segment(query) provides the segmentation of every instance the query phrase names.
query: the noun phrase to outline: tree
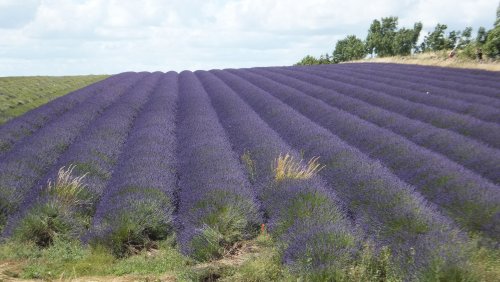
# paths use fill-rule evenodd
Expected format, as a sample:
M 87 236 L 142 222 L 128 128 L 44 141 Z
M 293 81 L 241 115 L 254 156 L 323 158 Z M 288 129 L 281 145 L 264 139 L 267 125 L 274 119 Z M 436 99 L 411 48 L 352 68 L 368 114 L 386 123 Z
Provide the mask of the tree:
M 382 18 L 381 21 L 375 20 L 372 23 L 369 29 L 366 41 L 366 47 L 370 54 L 376 53 L 380 57 L 390 56 L 394 55 L 393 44 L 394 39 L 396 35 L 396 31 L 398 22 L 398 17 L 388 17 L 386 18 Z
M 478 32 L 476 38 L 476 44 L 480 46 L 486 43 L 487 37 L 487 33 L 485 28 L 484 27 L 480 27 L 478 30 Z
M 393 44 L 392 49 L 394 54 L 402 56 L 410 55 L 412 51 L 417 48 L 416 44 L 418 40 L 419 35 L 422 28 L 422 23 L 418 22 L 414 24 L 414 28 L 410 29 L 402 28 L 397 31 L 392 44 Z
M 333 55 L 333 62 L 336 63 L 361 59 L 366 56 L 366 49 L 365 45 L 362 40 L 353 35 L 349 35 L 345 39 L 337 41 Z
M 472 27 L 466 27 L 461 33 L 457 46 L 458 49 L 463 49 L 471 44 L 472 30 L 473 30 Z
M 500 3 L 497 9 L 495 25 L 493 29 L 487 32 L 487 36 L 484 45 L 484 51 L 487 56 L 491 58 L 496 58 L 500 57 Z
M 445 39 L 445 48 L 443 49 L 454 49 L 458 44 L 459 40 L 461 36 L 461 32 L 459 31 L 450 31 Z
M 326 55 L 320 55 L 320 57 L 318 61 L 318 64 L 329 64 L 331 63 L 331 59 L 328 53 L 324 54 Z
M 447 46 L 447 41 L 445 37 L 445 30 L 447 29 L 447 25 L 438 23 L 435 28 L 434 31 L 430 32 L 424 39 L 422 46 L 424 50 L 423 51 L 431 50 L 433 51 L 437 51 L 445 49 Z
M 403 56 L 410 55 L 413 47 L 413 38 L 414 34 L 413 30 L 409 29 L 401 28 L 396 34 L 393 41 L 393 45 L 392 49 L 394 54 L 397 55 Z
M 412 49 L 417 49 L 417 43 L 422 27 L 422 23 L 419 22 L 415 23 L 413 29 L 409 29 L 403 28 L 397 31 L 398 17 L 387 17 L 380 20 L 374 20 L 369 28 L 366 40 L 366 48 L 368 53 L 373 55 L 375 53 L 381 57 L 399 55 L 407 55 L 411 54 Z
M 418 22 L 414 24 L 413 33 L 412 42 L 412 46 L 415 51 L 417 49 L 417 45 L 418 39 L 420 35 L 421 31 L 423 27 L 423 24 L 420 22 Z
M 366 48 L 369 55 L 373 56 L 377 49 L 379 48 L 381 40 L 381 22 L 376 19 L 375 18 L 370 26 L 366 40 Z
M 315 65 L 319 64 L 319 60 L 314 57 L 310 55 L 306 55 L 302 60 L 295 64 L 296 65 Z

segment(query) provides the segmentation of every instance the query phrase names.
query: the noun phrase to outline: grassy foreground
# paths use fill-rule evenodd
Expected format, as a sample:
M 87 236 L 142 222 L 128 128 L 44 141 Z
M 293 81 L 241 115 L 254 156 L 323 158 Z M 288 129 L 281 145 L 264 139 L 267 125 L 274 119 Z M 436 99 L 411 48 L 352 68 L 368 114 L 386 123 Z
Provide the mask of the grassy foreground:
M 19 116 L 32 109 L 40 106 L 58 97 L 91 84 L 109 77 L 108 75 L 86 75 L 82 76 L 40 76 L 18 77 L 0 77 L 0 125 L 13 117 Z
M 492 71 L 500 71 L 500 61 L 493 61 L 486 59 L 480 62 L 475 60 L 473 60 L 459 54 L 453 58 L 449 58 L 448 55 L 449 51 L 441 51 L 439 52 L 431 52 L 419 54 L 415 54 L 410 56 L 401 56 L 377 58 L 371 58 L 348 62 L 346 63 L 364 63 L 366 62 L 383 63 L 414 64 L 419 65 L 446 67 L 458 68 L 477 69 Z
M 108 248 L 99 245 L 85 246 L 79 242 L 61 239 L 55 241 L 50 247 L 41 248 L 29 242 L 9 241 L 0 244 L 0 281 L 112 281 L 327 281 L 310 273 L 295 273 L 282 264 L 280 251 L 272 237 L 266 233 L 262 233 L 253 240 L 239 242 L 221 258 L 207 262 L 198 262 L 179 253 L 173 238 L 158 242 L 154 247 L 126 257 L 115 257 Z M 396 274 L 397 270 L 389 262 L 389 257 L 383 252 L 376 255 L 368 245 L 364 250 L 359 262 L 346 269 L 342 279 L 333 281 L 404 281 Z M 466 276 L 451 280 L 438 275 L 421 281 L 499 281 L 500 273 L 500 251 L 477 246 L 470 259 Z

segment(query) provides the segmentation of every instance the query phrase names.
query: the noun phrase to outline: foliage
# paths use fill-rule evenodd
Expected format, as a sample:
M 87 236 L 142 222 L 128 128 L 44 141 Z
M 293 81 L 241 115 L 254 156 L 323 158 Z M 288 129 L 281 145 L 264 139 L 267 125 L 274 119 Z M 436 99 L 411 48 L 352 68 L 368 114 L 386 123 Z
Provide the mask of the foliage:
M 397 29 L 398 21 L 398 17 L 387 17 L 380 20 L 374 20 L 369 28 L 366 40 L 366 47 L 369 54 L 376 54 L 378 57 L 382 57 L 398 55 L 407 55 L 411 54 L 412 50 L 416 50 L 417 46 L 416 45 L 423 24 L 419 22 L 415 23 L 413 29 L 407 29 L 405 28 Z
M 446 40 L 445 33 L 446 28 L 447 30 L 447 25 L 438 23 L 432 32 L 429 32 L 427 36 L 425 36 L 423 43 L 422 41 L 421 50 L 425 52 L 429 50 L 437 51 L 442 50 L 448 47 L 447 38 Z
M 488 57 L 495 59 L 498 59 L 500 56 L 500 3 L 499 5 L 496 14 L 496 19 L 494 27 L 489 32 L 488 30 L 486 41 L 483 46 L 484 50 Z
M 478 30 L 476 38 L 476 44 L 479 46 L 481 46 L 485 44 L 487 40 L 487 32 L 485 28 L 484 27 L 480 27 Z
M 333 62 L 337 63 L 342 62 L 355 60 L 362 59 L 366 54 L 364 43 L 354 35 L 350 35 L 344 39 L 337 42 L 335 48 L 333 52 Z
M 295 64 L 296 65 L 317 65 L 319 64 L 319 60 L 314 57 L 310 55 L 306 55 L 302 60 Z

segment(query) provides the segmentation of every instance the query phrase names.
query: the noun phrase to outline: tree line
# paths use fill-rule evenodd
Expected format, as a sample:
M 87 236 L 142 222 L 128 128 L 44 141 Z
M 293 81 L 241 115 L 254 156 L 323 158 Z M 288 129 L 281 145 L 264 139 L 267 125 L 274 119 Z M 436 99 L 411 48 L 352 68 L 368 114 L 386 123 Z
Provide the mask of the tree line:
M 428 33 L 420 44 L 417 43 L 423 26 L 421 22 L 416 22 L 412 28 L 398 28 L 398 17 L 389 17 L 373 20 L 368 30 L 367 36 L 365 40 L 360 39 L 353 35 L 349 35 L 336 43 L 335 48 L 331 56 L 327 53 L 317 58 L 310 55 L 306 56 L 295 65 L 309 65 L 337 63 L 361 59 L 369 55 L 372 57 L 405 56 L 415 53 L 421 53 L 435 51 L 447 50 L 460 51 L 461 56 L 474 59 L 479 51 L 489 58 L 496 59 L 500 58 L 500 4 L 496 12 L 496 20 L 492 29 L 486 30 L 483 26 L 478 29 L 474 39 L 472 27 L 467 27 L 463 30 L 452 30 L 447 33 L 448 25 L 438 23 L 432 32 Z

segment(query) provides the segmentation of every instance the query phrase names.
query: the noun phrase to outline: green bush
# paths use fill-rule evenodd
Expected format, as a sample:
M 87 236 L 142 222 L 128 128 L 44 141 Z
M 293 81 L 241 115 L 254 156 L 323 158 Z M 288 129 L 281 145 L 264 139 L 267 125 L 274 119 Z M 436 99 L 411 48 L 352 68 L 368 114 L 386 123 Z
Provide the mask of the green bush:
M 18 226 L 14 231 L 13 237 L 21 241 L 31 241 L 41 247 L 46 247 L 52 244 L 57 239 L 66 238 L 70 238 L 74 229 L 74 223 L 71 214 L 63 207 L 56 202 L 50 201 L 50 202 L 38 205 L 31 209 L 25 217 L 19 222 Z

